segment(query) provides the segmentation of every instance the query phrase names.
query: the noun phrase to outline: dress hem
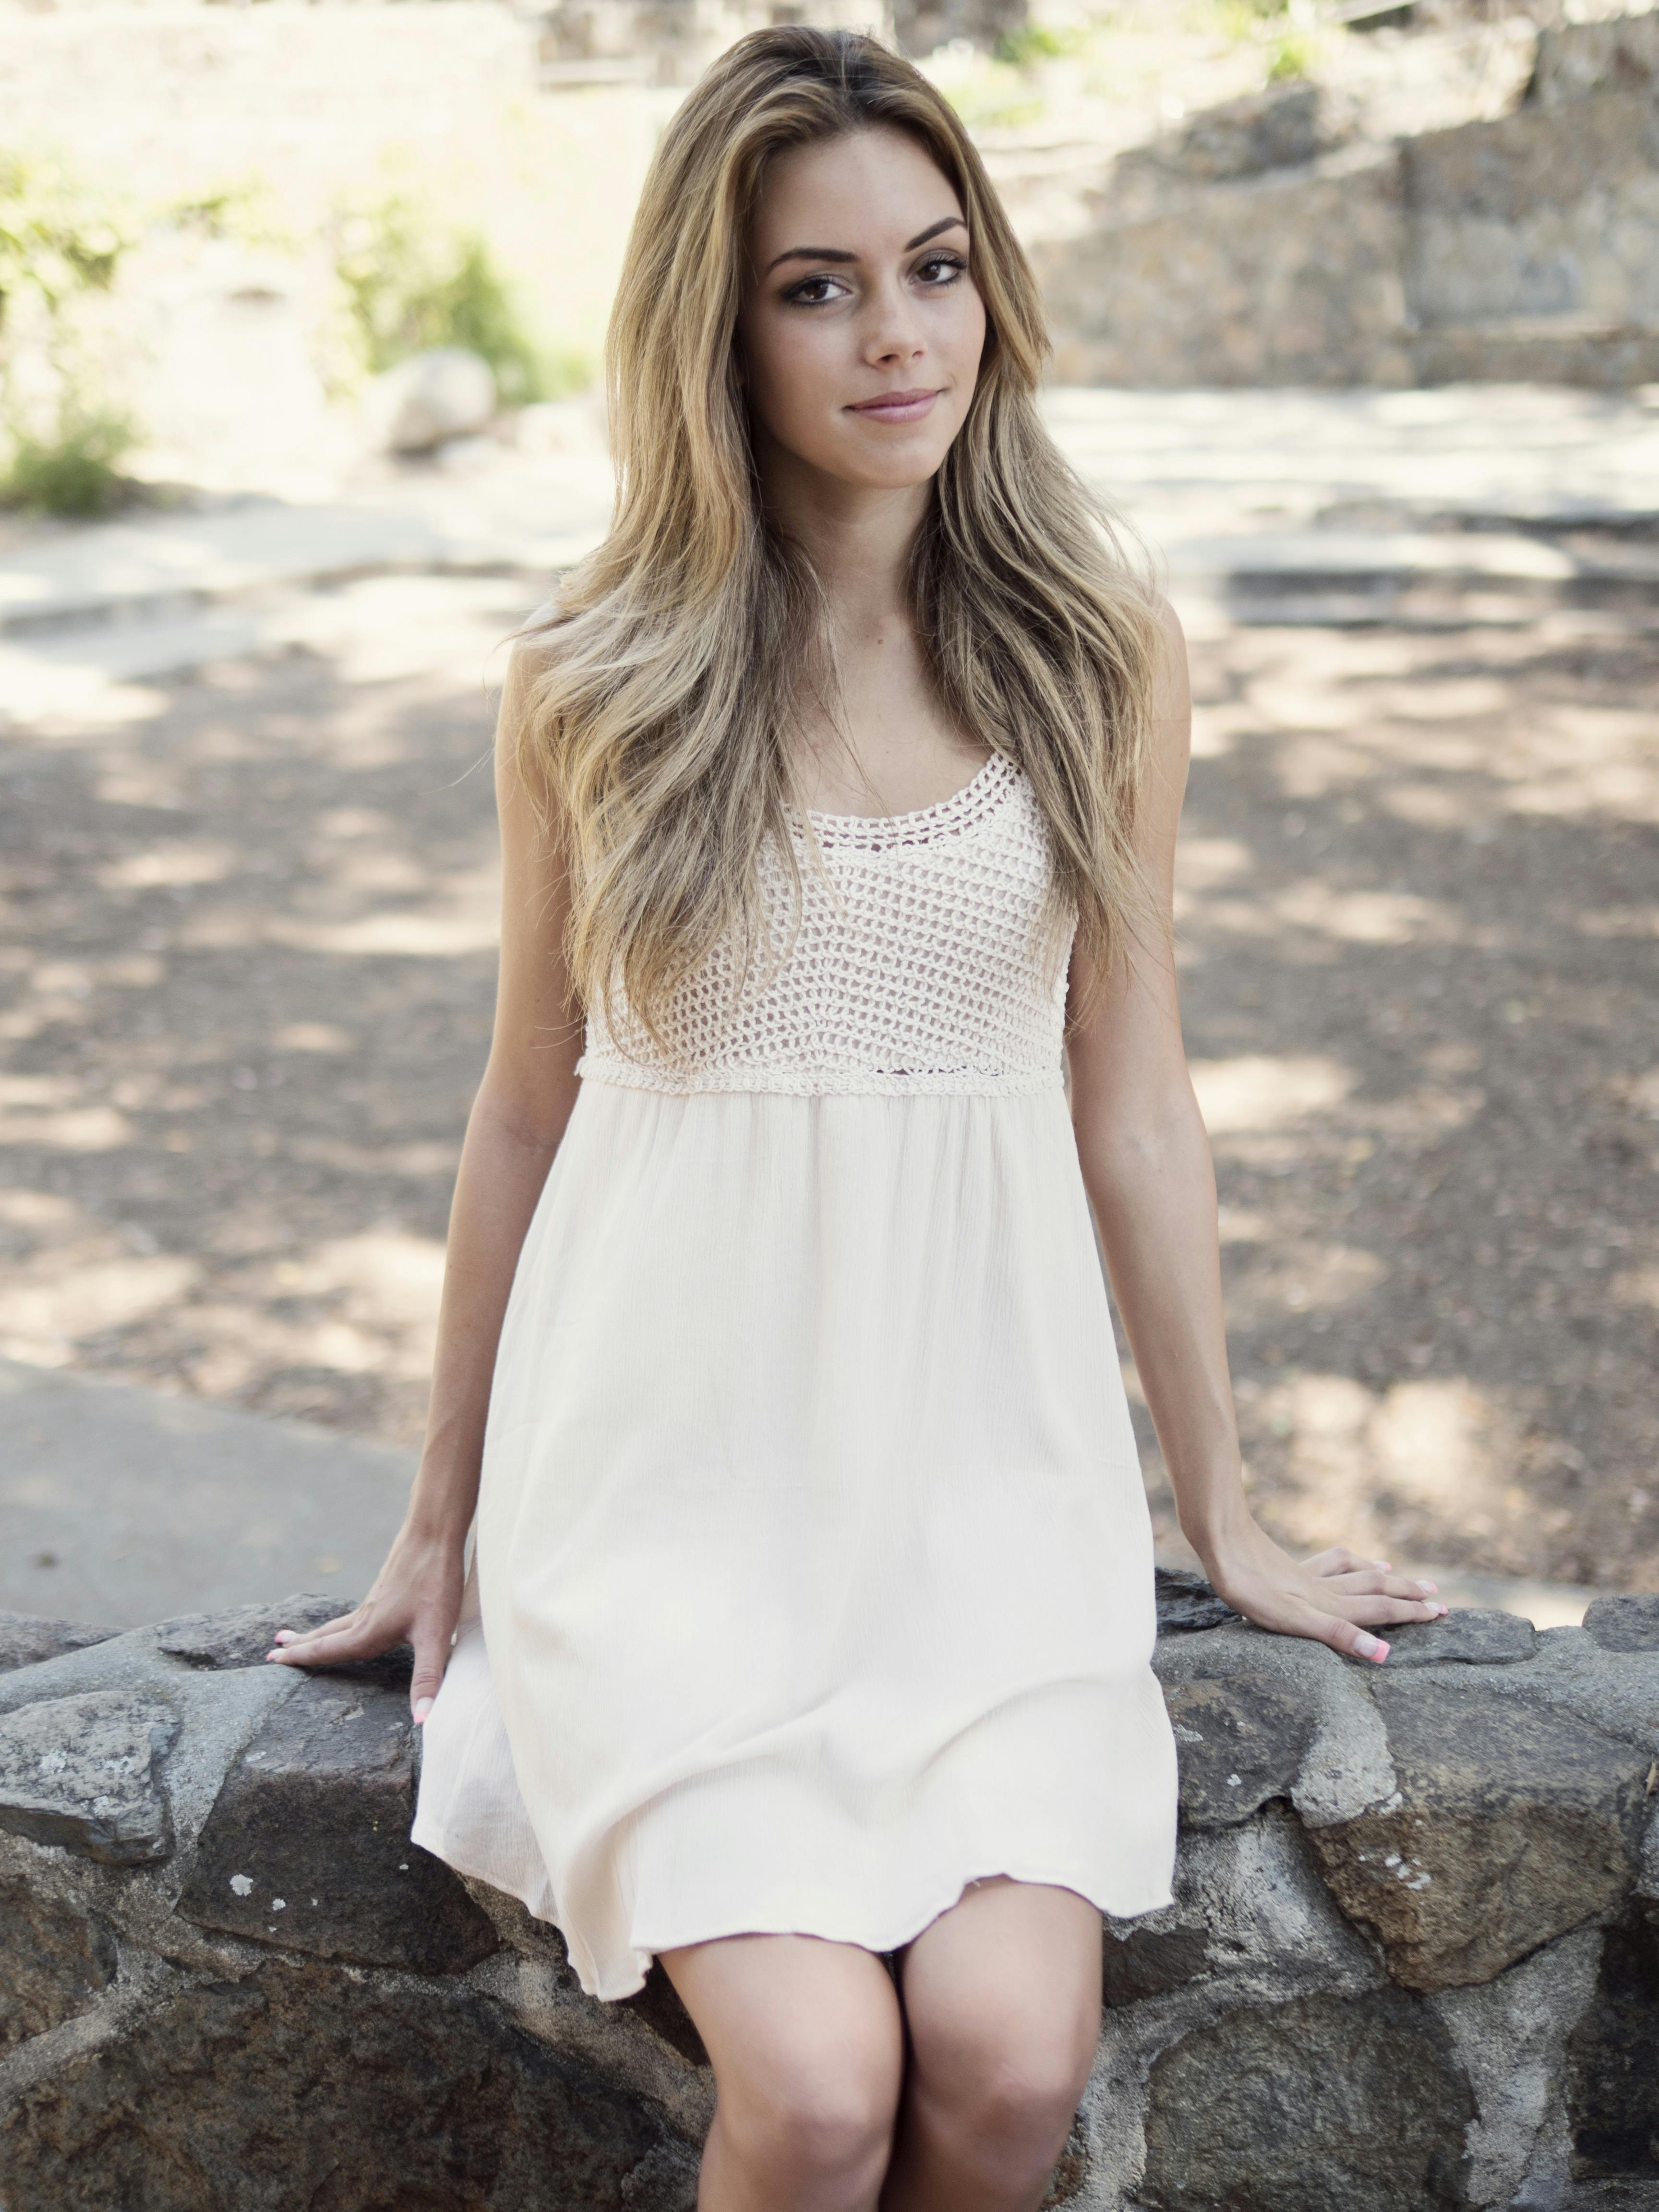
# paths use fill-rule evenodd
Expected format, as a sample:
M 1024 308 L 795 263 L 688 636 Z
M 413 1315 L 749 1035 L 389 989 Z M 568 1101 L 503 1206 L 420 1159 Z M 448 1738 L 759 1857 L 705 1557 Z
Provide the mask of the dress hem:
M 1160 1893 L 1140 1903 L 1107 1902 L 1106 1886 L 1090 1878 L 1075 1878 L 1047 1865 L 1000 1859 L 963 1874 L 939 1892 L 939 1899 L 918 1913 L 914 1907 L 878 1937 L 851 1933 L 845 1923 L 834 1927 L 802 1925 L 805 1917 L 824 1918 L 822 1914 L 792 1916 L 786 1925 L 776 1914 L 745 1919 L 740 1924 L 699 1926 L 694 1930 L 669 1932 L 646 1942 L 629 1936 L 636 1978 L 623 1985 L 605 1987 L 611 1978 L 596 1971 L 589 1978 L 578 1960 L 578 1943 L 556 1914 L 540 1911 L 523 1888 L 501 1884 L 467 1854 L 453 1854 L 422 1830 L 428 1825 L 416 1819 L 410 1839 L 460 1874 L 515 1899 L 536 1920 L 556 1929 L 564 1941 L 571 1966 L 585 1995 L 604 2002 L 619 2002 L 639 1993 L 651 1966 L 664 1951 L 743 1935 L 801 1935 L 852 1944 L 878 1956 L 889 1954 L 916 1939 L 932 1923 L 958 1903 L 971 1884 L 999 1875 L 1025 1883 L 1069 1889 L 1112 1920 L 1136 1919 L 1170 1905 L 1174 1895 L 1167 1884 Z

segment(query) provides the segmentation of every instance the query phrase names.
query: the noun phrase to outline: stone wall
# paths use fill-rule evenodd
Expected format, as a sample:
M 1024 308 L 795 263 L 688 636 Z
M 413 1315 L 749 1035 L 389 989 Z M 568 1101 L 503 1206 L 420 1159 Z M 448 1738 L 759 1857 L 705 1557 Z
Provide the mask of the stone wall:
M 495 1893 L 469 1889 L 406 1840 L 416 1753 L 396 1663 L 307 1678 L 261 1663 L 275 1622 L 321 1617 L 337 1600 L 299 1601 L 104 1638 L 47 1623 L 0 1623 L 0 2191 L 10 2212 L 541 2212 L 550 2207 L 690 2212 L 713 2088 L 696 2036 L 659 1973 L 628 2004 L 604 2007 L 580 1996 L 556 1936 Z M 1430 2206 L 1634 2209 L 1659 2202 L 1659 1597 L 1597 1600 L 1583 1627 L 1536 1634 L 1516 1617 L 1470 1612 L 1400 1633 L 1382 1671 L 1249 1629 L 1191 1582 L 1164 1577 L 1158 1662 L 1181 1748 L 1182 1835 L 1175 1904 L 1147 1920 L 1109 1929 L 1100 2056 L 1049 2203 L 1103 2212 L 1420 2212 Z
M 1444 52 L 1508 68 L 1520 105 L 1445 128 L 1407 128 L 1407 108 L 1374 92 L 1307 84 L 1278 88 L 1203 115 L 1114 163 L 1085 234 L 1037 247 L 1062 381 L 1137 385 L 1383 384 L 1534 377 L 1624 387 L 1659 378 L 1659 13 L 1546 30 L 1527 46 L 1530 69 L 1515 75 L 1514 25 Z

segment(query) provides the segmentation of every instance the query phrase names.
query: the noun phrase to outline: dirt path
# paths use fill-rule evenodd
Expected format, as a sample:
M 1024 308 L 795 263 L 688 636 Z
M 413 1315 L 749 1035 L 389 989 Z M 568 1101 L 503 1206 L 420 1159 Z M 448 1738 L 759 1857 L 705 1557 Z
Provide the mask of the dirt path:
M 1659 1288 L 1659 1059 L 1654 944 L 1659 927 L 1659 640 L 1635 612 L 1553 614 L 1522 629 L 1231 630 L 1194 647 L 1200 709 L 1181 916 L 1188 1033 L 1219 1161 L 1235 1360 L 1255 1492 L 1268 1520 L 1297 1542 L 1348 1537 L 1410 1559 L 1616 1587 L 1659 1585 L 1659 1420 L 1651 1376 Z M 400 1440 L 417 1436 L 451 1176 L 491 1015 L 494 867 L 484 648 L 524 611 L 526 587 L 471 584 L 464 613 L 477 652 L 395 675 L 320 650 L 209 672 L 104 727 L 17 731 L 3 744 L 0 1351 Z M 1152 1455 L 1148 1466 L 1162 1528 L 1168 1500 Z

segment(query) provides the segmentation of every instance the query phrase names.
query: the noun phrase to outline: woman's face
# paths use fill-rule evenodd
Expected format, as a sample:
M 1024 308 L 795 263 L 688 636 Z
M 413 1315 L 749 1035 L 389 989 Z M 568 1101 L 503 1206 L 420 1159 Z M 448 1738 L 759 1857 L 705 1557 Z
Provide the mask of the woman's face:
M 970 272 L 969 234 L 957 192 L 925 150 L 906 132 L 884 127 L 858 131 L 779 155 L 766 172 L 750 239 L 750 270 L 738 330 L 747 387 L 763 461 L 768 441 L 812 470 L 848 485 L 893 489 L 921 483 L 935 474 L 964 419 L 973 394 L 986 334 L 986 311 Z

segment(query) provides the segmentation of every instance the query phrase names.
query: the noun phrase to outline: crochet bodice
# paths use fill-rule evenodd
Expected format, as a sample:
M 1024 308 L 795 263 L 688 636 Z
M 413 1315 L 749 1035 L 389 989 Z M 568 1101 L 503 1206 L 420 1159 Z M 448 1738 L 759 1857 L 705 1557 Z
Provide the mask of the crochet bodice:
M 578 1073 L 611 1083 L 675 1092 L 1019 1094 L 1060 1087 L 1066 959 L 1046 958 L 1045 919 L 1051 864 L 1048 830 L 1024 772 L 994 755 L 966 787 L 939 804 L 898 815 L 866 817 L 811 813 L 812 838 L 793 828 L 802 881 L 799 922 L 792 943 L 793 896 L 786 857 L 774 846 L 763 848 L 760 883 L 767 947 L 744 994 L 734 1002 L 737 952 L 724 943 L 677 990 L 664 1026 L 678 1052 L 665 1055 L 619 1000 L 614 1030 L 597 1007 L 590 1012 Z

